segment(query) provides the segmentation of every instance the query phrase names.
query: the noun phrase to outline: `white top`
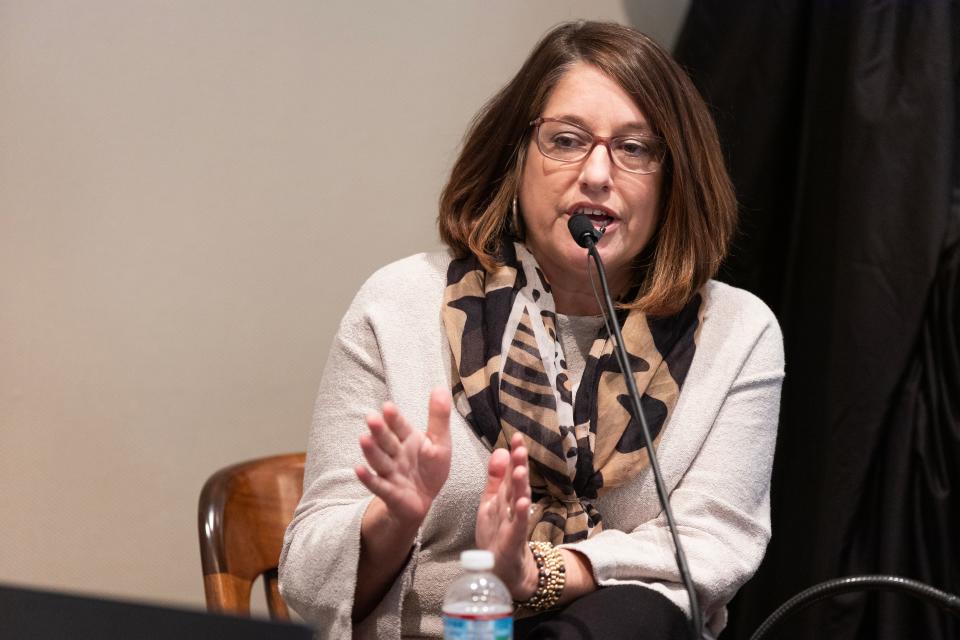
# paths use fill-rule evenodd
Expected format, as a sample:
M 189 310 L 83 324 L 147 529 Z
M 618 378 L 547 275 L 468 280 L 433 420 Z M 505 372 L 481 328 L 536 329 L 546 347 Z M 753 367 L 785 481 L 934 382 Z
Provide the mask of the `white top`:
M 603 316 L 578 316 L 568 315 L 556 313 L 558 336 L 563 348 L 563 353 L 568 375 L 574 395 L 586 366 L 586 358 L 594 341 L 598 334 L 600 328 L 604 323 Z
M 357 439 L 366 431 L 364 416 L 390 398 L 414 425 L 426 425 L 429 392 L 433 387 L 450 387 L 451 356 L 440 314 L 449 256 L 447 252 L 414 255 L 381 269 L 364 284 L 344 317 L 331 349 L 320 387 L 309 443 L 303 496 L 287 531 L 280 562 L 280 590 L 287 602 L 325 638 L 349 637 L 360 547 L 360 522 L 371 495 L 354 476 L 353 466 L 364 461 Z M 705 308 L 695 357 L 657 453 L 709 634 L 718 634 L 726 622 L 725 605 L 760 564 L 770 535 L 769 489 L 783 371 L 782 336 L 772 312 L 754 295 L 711 280 L 702 290 Z M 352 631 L 357 638 L 442 637 L 441 605 L 447 586 L 460 574 L 459 553 L 474 546 L 474 523 L 490 454 L 457 411 L 451 415 L 452 459 L 450 476 L 421 527 L 408 563 L 378 607 Z M 595 502 L 604 519 L 604 531 L 570 546 L 588 558 L 600 586 L 629 583 L 654 588 L 688 612 L 687 596 L 678 575 L 670 537 L 649 468 L 629 482 L 604 494 Z

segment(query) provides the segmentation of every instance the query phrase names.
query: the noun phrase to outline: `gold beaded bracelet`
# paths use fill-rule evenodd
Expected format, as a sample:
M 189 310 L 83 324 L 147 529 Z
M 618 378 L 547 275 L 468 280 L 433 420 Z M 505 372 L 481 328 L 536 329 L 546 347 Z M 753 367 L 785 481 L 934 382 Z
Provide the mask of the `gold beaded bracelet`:
M 515 603 L 532 611 L 545 611 L 554 607 L 559 600 L 565 585 L 565 567 L 561 551 L 550 543 L 537 541 L 528 543 L 537 565 L 538 573 L 538 584 L 537 589 L 531 598 L 524 602 Z

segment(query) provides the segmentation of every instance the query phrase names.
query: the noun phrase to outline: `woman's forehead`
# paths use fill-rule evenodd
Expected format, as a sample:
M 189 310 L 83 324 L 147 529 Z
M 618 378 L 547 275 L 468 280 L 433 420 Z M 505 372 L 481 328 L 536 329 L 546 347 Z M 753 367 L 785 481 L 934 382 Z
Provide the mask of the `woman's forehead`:
M 612 78 L 593 65 L 583 62 L 578 62 L 565 72 L 549 95 L 541 115 L 545 117 L 558 118 L 580 125 L 600 135 L 608 135 L 615 130 L 650 131 L 651 127 L 645 115 L 629 94 Z

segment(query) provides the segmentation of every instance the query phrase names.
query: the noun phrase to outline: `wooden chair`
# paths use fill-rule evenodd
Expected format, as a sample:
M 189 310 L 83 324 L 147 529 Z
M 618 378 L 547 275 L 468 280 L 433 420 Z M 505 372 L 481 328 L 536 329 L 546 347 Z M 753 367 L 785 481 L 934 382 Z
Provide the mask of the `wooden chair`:
M 302 494 L 305 453 L 296 453 L 262 458 L 230 466 L 218 471 L 209 478 L 202 489 L 199 502 L 198 525 L 206 602 L 208 611 L 249 616 L 252 585 L 258 576 L 263 576 L 267 604 L 270 617 L 275 620 L 289 620 L 289 612 L 279 593 L 277 569 L 284 533 Z

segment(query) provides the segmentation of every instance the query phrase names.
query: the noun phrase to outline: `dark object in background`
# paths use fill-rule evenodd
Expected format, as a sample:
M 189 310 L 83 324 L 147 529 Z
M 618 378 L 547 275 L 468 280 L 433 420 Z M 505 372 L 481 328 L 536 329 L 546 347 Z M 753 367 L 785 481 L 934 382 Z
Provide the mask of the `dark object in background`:
M 776 312 L 784 331 L 787 366 L 773 484 L 773 538 L 761 570 L 736 598 L 726 639 L 747 638 L 767 614 L 800 590 L 833 577 L 868 573 L 899 574 L 953 593 L 960 591 L 960 385 L 960 205 L 958 201 L 958 6 L 946 0 L 873 2 L 827 0 L 723 3 L 694 0 L 676 48 L 677 58 L 689 71 L 715 113 L 741 207 L 741 227 L 720 279 L 758 293 Z M 808 611 L 777 635 L 783 638 L 960 638 L 958 621 L 920 603 L 885 595 L 849 595 Z
M 141 640 L 312 640 L 312 631 L 305 626 L 265 621 L 111 600 L 86 597 L 4 586 L 0 586 L 0 637 L 24 640 L 97 640 L 117 638 L 134 638 Z

